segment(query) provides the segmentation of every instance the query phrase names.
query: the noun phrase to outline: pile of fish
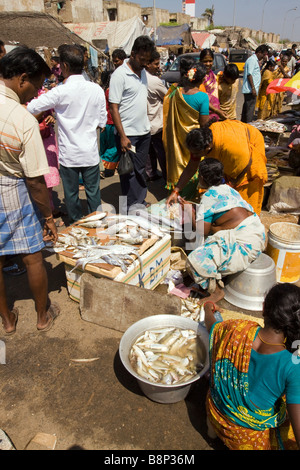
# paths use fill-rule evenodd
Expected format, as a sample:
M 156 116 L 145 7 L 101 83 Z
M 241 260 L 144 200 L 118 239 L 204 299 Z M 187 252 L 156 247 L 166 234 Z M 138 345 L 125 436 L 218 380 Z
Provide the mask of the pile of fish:
M 285 125 L 274 120 L 264 121 L 266 120 L 259 120 L 248 123 L 255 127 L 261 131 L 270 132 L 280 133 L 284 133 L 287 129 Z
M 204 311 L 203 304 L 199 305 L 198 301 L 186 299 L 181 299 L 181 316 L 192 319 L 193 320 L 198 322 L 202 322 L 204 319 Z
M 183 383 L 190 379 L 203 369 L 204 365 L 199 360 L 199 350 L 198 352 L 199 340 L 198 335 L 192 330 L 170 327 L 165 328 L 146 330 L 134 343 L 131 348 L 129 354 L 129 359 L 133 368 L 139 376 L 157 384 L 172 385 Z
M 106 212 L 101 212 L 91 216 L 86 217 L 76 222 L 68 233 L 60 233 L 57 242 L 53 248 L 56 253 L 66 251 L 72 254 L 72 258 L 77 260 L 75 266 L 70 272 L 79 267 L 84 271 L 86 264 L 99 264 L 103 263 L 118 266 L 126 273 L 130 264 L 137 258 L 139 260 L 141 273 L 143 269 L 141 257 L 139 255 L 138 247 L 142 244 L 144 240 L 154 235 L 159 238 L 163 237 L 165 232 L 171 230 L 174 225 L 174 221 L 160 217 L 152 216 L 145 210 L 139 210 L 135 214 L 125 215 L 112 215 L 108 216 Z M 103 245 L 101 242 L 105 236 L 116 238 Z M 89 229 L 96 228 L 96 232 L 94 236 L 89 236 Z

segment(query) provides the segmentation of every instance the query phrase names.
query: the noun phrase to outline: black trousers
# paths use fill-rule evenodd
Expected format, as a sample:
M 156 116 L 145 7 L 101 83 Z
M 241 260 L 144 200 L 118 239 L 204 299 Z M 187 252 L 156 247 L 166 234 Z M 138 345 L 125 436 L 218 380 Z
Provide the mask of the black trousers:
M 130 140 L 132 145 L 136 147 L 136 153 L 132 153 L 134 169 L 132 173 L 125 175 L 120 175 L 120 179 L 122 195 L 126 197 L 127 212 L 132 205 L 139 204 L 146 204 L 145 200 L 147 193 L 146 175 L 145 170 L 149 149 L 151 137 L 150 132 L 148 134 L 137 136 L 127 136 Z M 119 155 L 121 155 L 120 137 L 117 134 L 116 139 L 116 143 Z M 124 207 L 124 203 L 119 205 Z
M 244 104 L 243 104 L 241 120 L 242 122 L 247 123 L 252 122 L 254 118 L 255 106 L 256 106 L 257 96 L 253 97 L 252 93 L 245 93 L 244 96 Z
M 166 180 L 166 157 L 162 139 L 162 131 L 161 131 L 151 136 L 151 140 L 150 145 L 148 159 L 147 157 L 146 172 L 149 178 L 153 177 L 157 175 L 157 161 L 158 161 L 161 169 L 163 178 Z

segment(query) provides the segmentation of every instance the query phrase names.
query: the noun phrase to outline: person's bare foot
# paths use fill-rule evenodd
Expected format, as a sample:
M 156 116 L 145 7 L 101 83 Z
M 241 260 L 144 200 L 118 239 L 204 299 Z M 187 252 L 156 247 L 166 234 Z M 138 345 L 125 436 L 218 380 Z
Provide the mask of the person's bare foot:
M 60 309 L 59 305 L 55 302 L 52 302 L 49 307 L 49 308 L 46 313 L 45 320 L 43 323 L 40 318 L 39 322 L 37 324 L 37 330 L 40 331 L 49 331 L 52 327 L 56 318 L 57 318 L 60 313 Z
M 9 313 L 6 319 L 2 319 L 2 322 L 4 330 L 6 335 L 11 335 L 15 333 L 16 331 L 16 327 L 18 320 L 18 310 L 17 308 L 13 308 Z

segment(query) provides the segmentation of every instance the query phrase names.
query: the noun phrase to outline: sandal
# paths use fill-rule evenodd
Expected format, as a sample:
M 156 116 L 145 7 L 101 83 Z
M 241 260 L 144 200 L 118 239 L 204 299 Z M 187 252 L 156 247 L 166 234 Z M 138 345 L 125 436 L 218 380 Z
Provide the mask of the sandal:
M 12 264 L 14 265 L 4 267 L 3 270 L 3 272 L 9 275 L 13 276 L 17 276 L 25 273 L 26 271 L 26 267 L 20 268 L 17 263 Z
M 47 312 L 48 317 L 50 317 L 47 323 L 44 328 L 38 328 L 37 326 L 37 330 L 41 332 L 49 331 L 52 327 L 54 323 L 54 322 L 59 315 L 60 313 L 60 309 L 59 305 L 55 302 L 52 302 Z
M 14 329 L 10 331 L 6 331 L 4 327 L 5 334 L 6 336 L 10 336 L 14 334 L 16 331 L 16 327 L 18 320 L 18 312 L 19 314 L 18 308 L 13 308 L 11 311 L 11 313 L 13 313 L 15 317 L 15 320 Z

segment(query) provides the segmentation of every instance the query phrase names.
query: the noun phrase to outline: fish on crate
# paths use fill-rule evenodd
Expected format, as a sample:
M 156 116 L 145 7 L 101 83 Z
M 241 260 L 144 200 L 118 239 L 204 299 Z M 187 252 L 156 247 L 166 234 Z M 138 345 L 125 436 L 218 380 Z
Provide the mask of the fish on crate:
M 92 222 L 99 221 L 103 219 L 107 216 L 107 212 L 100 212 L 100 213 L 83 218 L 76 222 L 76 225 L 82 225 L 82 223 Z

